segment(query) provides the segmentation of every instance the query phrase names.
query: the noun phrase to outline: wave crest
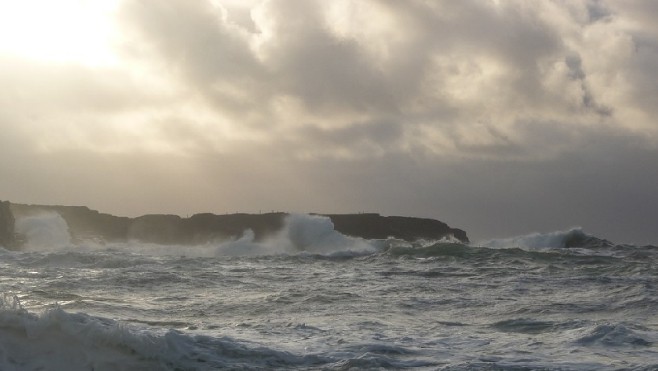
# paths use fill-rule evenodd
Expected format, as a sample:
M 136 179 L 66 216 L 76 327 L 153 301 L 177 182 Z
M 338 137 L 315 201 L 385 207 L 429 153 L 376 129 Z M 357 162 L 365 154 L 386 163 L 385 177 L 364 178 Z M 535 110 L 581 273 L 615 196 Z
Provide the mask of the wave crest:
M 224 368 L 241 368 L 246 364 L 262 368 L 293 366 L 321 363 L 325 361 L 316 355 L 300 356 L 254 344 L 245 343 L 227 337 L 193 336 L 173 330 L 158 330 L 135 327 L 109 319 L 91 316 L 83 313 L 69 313 L 58 307 L 47 310 L 39 315 L 30 313 L 21 307 L 17 298 L 0 299 L 0 370 L 46 369 L 78 370 L 99 369 L 161 369 L 165 370 L 184 369 L 209 370 Z
M 593 248 L 610 247 L 614 245 L 610 241 L 587 234 L 579 226 L 568 230 L 543 233 L 535 233 L 507 238 L 486 240 L 478 243 L 478 246 L 494 248 L 507 248 L 511 247 L 528 248 L 570 248 L 574 247 Z
M 17 233 L 26 239 L 26 246 L 28 249 L 49 250 L 71 246 L 71 236 L 66 221 L 57 212 L 45 212 L 40 214 L 23 217 L 17 220 L 15 224 L 15 228 Z
M 651 332 L 646 328 L 636 325 L 621 323 L 615 324 L 605 323 L 590 329 L 584 334 L 579 337 L 575 342 L 580 345 L 590 346 L 594 345 L 613 346 L 652 346 L 654 342 L 647 335 Z
M 308 253 L 313 254 L 328 255 L 350 253 L 358 254 L 371 253 L 379 250 L 381 245 L 378 241 L 361 239 L 344 235 L 334 229 L 334 225 L 329 217 L 303 214 L 291 214 L 286 218 L 283 229 L 278 233 L 261 241 L 256 241 L 253 231 L 248 230 L 238 239 L 221 243 L 215 250 L 218 256 L 247 256 Z

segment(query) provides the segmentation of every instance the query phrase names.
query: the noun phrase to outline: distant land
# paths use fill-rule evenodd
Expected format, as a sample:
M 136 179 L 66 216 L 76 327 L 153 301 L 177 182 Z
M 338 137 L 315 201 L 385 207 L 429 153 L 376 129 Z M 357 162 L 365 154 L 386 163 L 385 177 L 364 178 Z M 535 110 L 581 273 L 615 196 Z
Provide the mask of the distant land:
M 248 228 L 253 231 L 256 240 L 261 240 L 280 231 L 284 227 L 285 219 L 289 214 L 281 212 L 254 214 L 241 213 L 221 215 L 209 213 L 202 213 L 186 218 L 175 215 L 154 214 L 133 218 L 116 216 L 99 212 L 82 206 L 29 205 L 0 201 L 0 245 L 11 248 L 20 245 L 21 237 L 15 233 L 15 221 L 21 218 L 37 215 L 41 213 L 56 212 L 66 221 L 73 241 L 92 240 L 104 242 L 119 242 L 133 240 L 148 243 L 190 245 L 241 237 Z M 407 241 L 426 240 L 437 240 L 448 237 L 452 237 L 464 243 L 469 242 L 466 232 L 460 229 L 450 227 L 445 223 L 433 219 L 397 216 L 384 216 L 374 213 L 360 213 L 356 214 L 316 214 L 330 218 L 336 231 L 348 236 L 370 239 L 384 239 L 390 237 Z

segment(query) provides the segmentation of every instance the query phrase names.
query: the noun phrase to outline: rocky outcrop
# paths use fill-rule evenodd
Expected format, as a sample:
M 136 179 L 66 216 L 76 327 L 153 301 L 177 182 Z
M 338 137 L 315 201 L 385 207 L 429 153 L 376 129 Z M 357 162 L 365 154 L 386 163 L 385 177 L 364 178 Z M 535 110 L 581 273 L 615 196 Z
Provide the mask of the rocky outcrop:
M 10 208 L 10 203 L 6 201 L 0 201 L 0 246 L 7 248 L 13 248 L 16 244 L 14 231 L 15 229 L 15 221 L 14 216 Z
M 147 215 L 135 218 L 121 217 L 101 213 L 83 206 L 54 206 L 11 204 L 11 210 L 16 218 L 47 212 L 56 212 L 66 220 L 73 241 L 90 240 L 113 242 L 136 240 L 143 242 L 163 244 L 197 244 L 239 237 L 248 229 L 252 230 L 256 240 L 260 240 L 279 231 L 284 227 L 285 219 L 288 214 L 277 212 L 261 214 L 235 214 L 219 215 L 208 213 L 196 214 L 188 218 L 182 218 L 176 215 Z M 421 239 L 434 240 L 450 236 L 467 243 L 468 238 L 463 230 L 452 228 L 442 222 L 432 219 L 392 216 L 382 216 L 378 214 L 340 214 L 338 215 L 324 215 L 331 219 L 337 231 L 349 236 L 371 239 L 384 239 L 390 237 L 410 241 Z
M 288 214 L 278 212 L 259 214 L 248 214 L 242 213 L 221 215 L 217 215 L 209 213 L 197 214 L 183 221 L 187 228 L 190 234 L 191 242 L 198 243 L 209 238 L 214 239 L 224 239 L 228 237 L 234 237 L 241 236 L 245 230 L 250 229 L 254 232 L 255 239 L 260 240 L 277 232 L 283 228 L 285 218 Z
M 382 216 L 378 214 L 369 213 L 367 214 L 353 214 L 325 215 L 331 218 L 336 230 L 347 235 L 369 239 L 383 239 L 391 237 L 408 241 L 412 241 L 421 239 L 430 240 L 436 240 L 447 237 L 453 237 L 462 242 L 466 243 L 469 241 L 465 231 L 450 227 L 446 224 L 437 220 L 421 218 L 394 216 Z

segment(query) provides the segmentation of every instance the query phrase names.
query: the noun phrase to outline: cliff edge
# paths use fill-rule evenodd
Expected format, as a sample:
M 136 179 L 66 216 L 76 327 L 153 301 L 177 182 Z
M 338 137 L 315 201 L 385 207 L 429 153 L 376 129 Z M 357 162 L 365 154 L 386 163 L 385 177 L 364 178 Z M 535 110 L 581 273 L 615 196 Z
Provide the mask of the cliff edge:
M 259 214 L 246 214 L 242 213 L 222 215 L 208 213 L 196 214 L 186 219 L 176 215 L 146 215 L 135 218 L 120 217 L 102 213 L 83 206 L 56 206 L 13 204 L 5 203 L 6 236 L 13 236 L 13 223 L 14 219 L 46 212 L 57 212 L 67 223 L 73 241 L 90 240 L 109 242 L 117 242 L 133 240 L 150 243 L 188 245 L 239 237 L 248 229 L 253 231 L 256 240 L 260 240 L 281 230 L 284 226 L 286 217 L 290 214 L 278 212 Z M 467 243 L 469 238 L 463 230 L 450 227 L 446 224 L 437 220 L 420 218 L 392 216 L 383 216 L 369 212 L 368 214 L 344 214 L 322 215 L 331 219 L 336 231 L 349 236 L 370 239 L 383 239 L 391 237 L 412 242 L 420 239 L 433 240 L 449 237 Z
M 9 249 L 14 247 L 16 242 L 15 239 L 15 219 L 10 207 L 10 203 L 7 201 L 0 201 L 0 246 L 4 247 Z

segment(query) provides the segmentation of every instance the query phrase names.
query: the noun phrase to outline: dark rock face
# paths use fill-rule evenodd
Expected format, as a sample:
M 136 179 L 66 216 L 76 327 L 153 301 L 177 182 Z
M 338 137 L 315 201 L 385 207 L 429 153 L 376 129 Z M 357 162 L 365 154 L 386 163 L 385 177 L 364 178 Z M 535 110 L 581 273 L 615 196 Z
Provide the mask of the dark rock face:
M 196 214 L 189 218 L 184 218 L 174 215 L 146 215 L 133 219 L 128 229 L 127 239 L 164 244 L 198 244 L 210 241 L 240 237 L 248 228 L 253 231 L 256 240 L 261 240 L 267 236 L 275 233 L 283 227 L 285 217 L 284 213 L 216 215 L 209 213 Z
M 248 214 L 240 213 L 236 214 L 218 215 L 207 213 L 196 214 L 189 218 L 184 220 L 184 222 L 190 234 L 190 242 L 195 243 L 201 242 L 209 237 L 213 239 L 224 239 L 228 237 L 234 237 L 241 236 L 245 230 L 250 229 L 254 232 L 255 239 L 260 240 L 279 231 L 283 228 L 285 218 L 288 214 L 282 213 Z
M 111 242 L 118 242 L 132 240 L 150 243 L 167 244 L 199 244 L 213 241 L 239 237 L 248 229 L 253 231 L 256 240 L 260 240 L 281 230 L 284 226 L 287 213 L 241 214 L 218 215 L 208 213 L 196 214 L 186 219 L 175 215 L 147 215 L 135 218 L 120 217 L 101 213 L 83 206 L 50 206 L 11 204 L 11 211 L 17 218 L 47 212 L 56 212 L 66 220 L 73 242 L 87 239 Z M 335 230 L 349 236 L 371 239 L 384 239 L 390 237 L 411 241 L 422 239 L 432 240 L 451 236 L 463 242 L 469 242 L 464 230 L 451 228 L 447 225 L 437 220 L 395 216 L 385 217 L 378 214 L 343 214 L 341 215 L 326 215 L 334 224 Z M 13 232 L 13 218 L 11 228 Z
M 342 214 L 340 215 L 328 215 L 334 224 L 336 230 L 347 235 L 369 239 L 383 239 L 391 237 L 408 241 L 412 241 L 420 239 L 433 240 L 437 240 L 448 236 L 452 236 L 460 241 L 465 243 L 469 242 L 468 238 L 465 231 L 453 228 L 442 222 L 430 219 L 395 216 L 391 216 L 385 217 L 378 214 Z
M 13 248 L 15 245 L 15 236 L 14 232 L 15 228 L 15 220 L 10 208 L 10 203 L 6 201 L 0 201 L 0 246 L 7 248 Z
M 126 238 L 130 240 L 135 240 L 161 244 L 176 244 L 181 242 L 183 231 L 182 225 L 180 217 L 175 215 L 146 215 L 133 219 L 130 224 Z

